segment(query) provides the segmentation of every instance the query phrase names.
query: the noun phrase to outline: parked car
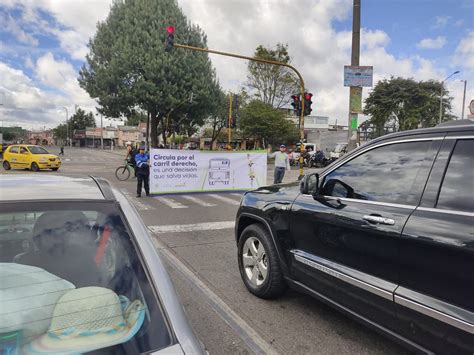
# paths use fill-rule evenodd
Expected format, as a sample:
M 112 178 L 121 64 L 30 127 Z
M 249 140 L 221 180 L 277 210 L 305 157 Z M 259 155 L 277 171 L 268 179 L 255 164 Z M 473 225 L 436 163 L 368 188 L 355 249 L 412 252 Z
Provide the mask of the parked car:
M 41 169 L 49 169 L 56 171 L 60 168 L 61 164 L 60 158 L 54 154 L 50 154 L 47 150 L 40 146 L 34 145 L 25 145 L 21 144 L 19 145 L 10 145 L 3 154 L 3 167 L 5 170 L 16 169 L 29 169 L 33 171 L 38 171 Z
M 334 160 L 339 158 L 346 154 L 347 150 L 347 143 L 345 142 L 341 142 L 343 143 L 337 143 L 334 148 L 333 151 L 330 152 L 330 158 L 334 159 Z
M 0 349 L 7 349 L 10 354 L 90 353 L 101 354 L 201 354 L 205 352 L 189 326 L 171 282 L 140 217 L 124 196 L 104 180 L 97 178 L 72 178 L 60 176 L 22 175 L 0 175 L 0 280 Z
M 372 141 L 346 155 L 320 173 L 306 175 L 301 182 L 264 187 L 245 193 L 237 215 L 236 230 L 239 268 L 244 284 L 251 293 L 262 298 L 274 298 L 282 294 L 288 286 L 309 294 L 417 351 L 428 352 L 473 354 L 474 347 L 474 124 L 460 126 L 446 126 L 395 133 Z

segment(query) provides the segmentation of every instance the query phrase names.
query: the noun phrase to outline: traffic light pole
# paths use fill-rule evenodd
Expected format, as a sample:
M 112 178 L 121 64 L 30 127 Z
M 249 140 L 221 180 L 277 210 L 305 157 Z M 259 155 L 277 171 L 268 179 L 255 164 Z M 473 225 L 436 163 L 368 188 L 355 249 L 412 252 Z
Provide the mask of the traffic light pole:
M 302 100 L 301 104 L 302 104 L 300 116 L 299 120 L 300 136 L 301 143 L 300 147 L 299 170 L 299 179 L 303 178 L 303 164 L 304 142 L 304 113 L 305 99 L 304 97 L 305 87 L 303 78 L 296 68 L 286 63 L 245 56 L 231 53 L 213 50 L 202 48 L 186 45 L 178 44 L 174 43 L 173 46 L 177 48 L 188 49 L 190 50 L 208 53 L 237 58 L 261 63 L 280 66 L 286 67 L 294 71 L 298 77 L 300 82 L 300 88 Z

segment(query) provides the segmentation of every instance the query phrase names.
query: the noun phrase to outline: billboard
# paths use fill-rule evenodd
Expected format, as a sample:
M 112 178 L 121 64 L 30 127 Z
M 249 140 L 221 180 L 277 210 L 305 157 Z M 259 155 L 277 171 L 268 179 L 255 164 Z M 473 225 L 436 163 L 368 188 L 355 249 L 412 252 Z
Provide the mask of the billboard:
M 186 150 L 152 149 L 150 156 L 150 193 L 157 194 L 232 191 L 239 191 L 251 189 L 266 185 L 267 171 L 267 151 L 216 152 L 212 151 Z
M 373 66 L 344 66 L 344 86 L 373 87 Z

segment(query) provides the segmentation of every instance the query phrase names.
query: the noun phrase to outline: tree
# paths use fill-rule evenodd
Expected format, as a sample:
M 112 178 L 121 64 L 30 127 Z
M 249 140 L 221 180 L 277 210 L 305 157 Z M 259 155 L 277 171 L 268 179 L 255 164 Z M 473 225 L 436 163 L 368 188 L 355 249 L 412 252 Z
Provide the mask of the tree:
M 59 124 L 56 128 L 53 129 L 53 135 L 55 139 L 56 140 L 60 140 L 64 141 L 66 139 L 67 135 L 67 128 L 65 123 L 61 123 L 63 124 Z
M 425 127 L 430 127 L 436 125 L 439 121 L 439 112 L 440 92 L 442 83 L 434 81 L 422 81 L 418 82 L 412 79 L 398 78 L 391 77 L 389 80 L 385 79 L 378 82 L 374 89 L 365 101 L 365 106 L 364 113 L 371 116 L 370 123 L 374 124 L 380 136 L 383 132 L 383 128 L 387 125 L 394 125 L 397 131 L 407 130 L 416 128 L 420 126 Z M 451 120 L 454 117 L 450 114 L 452 97 L 447 96 L 449 92 L 443 86 L 443 120 Z
M 242 109 L 241 117 L 239 123 L 239 127 L 243 136 L 250 138 L 255 138 L 264 143 L 278 144 L 285 143 L 293 143 L 298 141 L 298 131 L 294 124 L 285 118 L 285 114 L 281 111 L 273 107 L 269 104 L 257 100 L 253 100 Z
M 211 139 L 211 149 L 218 138 L 222 136 L 221 133 L 225 127 L 228 127 L 229 115 L 229 104 L 230 102 L 229 95 L 232 95 L 233 99 L 232 106 L 232 115 L 235 119 L 237 123 L 240 119 L 241 111 L 242 106 L 245 104 L 247 96 L 244 90 L 239 94 L 230 93 L 227 95 L 221 92 L 217 101 L 218 104 L 213 114 L 205 121 L 212 128 L 206 133 Z
M 90 53 L 86 57 L 87 63 L 81 68 L 78 80 L 81 86 L 101 105 L 100 112 L 110 117 L 129 116 L 133 110 L 141 109 L 151 117 L 150 130 L 153 148 L 157 146 L 160 130 L 166 130 L 170 125 L 162 123 L 172 109 L 172 119 L 185 117 L 195 125 L 201 124 L 208 115 L 216 94 L 220 89 L 213 69 L 207 54 L 188 50 L 176 49 L 169 53 L 165 51 L 164 44 L 167 26 L 172 25 L 176 28 L 175 41 L 199 47 L 206 47 L 206 37 L 200 28 L 188 22 L 175 0 L 124 0 L 113 2 L 107 19 L 97 25 L 97 32 L 89 44 Z M 192 103 L 181 104 L 190 97 L 192 92 L 195 99 Z
M 95 121 L 94 114 L 91 112 L 86 113 L 83 109 L 79 108 L 78 108 L 74 114 L 69 118 L 69 128 L 70 132 L 74 132 L 74 130 L 83 130 L 87 128 L 88 127 L 96 127 L 96 123 Z
M 127 119 L 126 124 L 126 125 L 131 126 L 138 126 L 140 123 L 148 121 L 147 120 L 147 114 L 140 111 L 133 111 Z
M 279 108 L 285 105 L 289 102 L 289 98 L 292 94 L 299 93 L 299 82 L 297 77 L 289 68 L 285 67 L 249 61 L 248 66 L 247 85 L 251 88 L 256 90 L 256 95 L 259 100 L 275 107 Z M 276 49 L 268 48 L 258 45 L 253 57 L 257 58 L 282 62 L 288 64 L 292 63 L 288 51 L 288 45 L 278 43 Z

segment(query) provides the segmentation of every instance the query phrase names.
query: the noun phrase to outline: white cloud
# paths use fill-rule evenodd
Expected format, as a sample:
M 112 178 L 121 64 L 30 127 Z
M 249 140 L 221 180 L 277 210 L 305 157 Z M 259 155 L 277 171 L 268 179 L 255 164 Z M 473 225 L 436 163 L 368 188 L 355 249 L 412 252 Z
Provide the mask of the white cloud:
M 435 16 L 434 20 L 435 22 L 435 23 L 432 27 L 432 28 L 436 29 L 440 29 L 443 28 L 450 22 L 451 16 L 442 15 L 440 16 Z
M 447 41 L 445 37 L 443 36 L 439 36 L 435 38 L 426 38 L 421 40 L 417 45 L 418 48 L 425 49 L 440 49 L 444 47 L 446 45 Z
M 20 42 L 28 45 L 35 46 L 39 44 L 38 40 L 31 35 L 24 31 L 21 27 L 15 20 L 12 16 L 8 15 L 4 15 L 6 16 L 0 17 L 0 19 L 3 24 L 3 30 L 9 32 Z
M 470 71 L 471 71 L 471 75 L 474 71 L 474 31 L 470 31 L 463 39 L 461 39 L 456 49 L 454 56 L 454 63 L 463 67 Z

